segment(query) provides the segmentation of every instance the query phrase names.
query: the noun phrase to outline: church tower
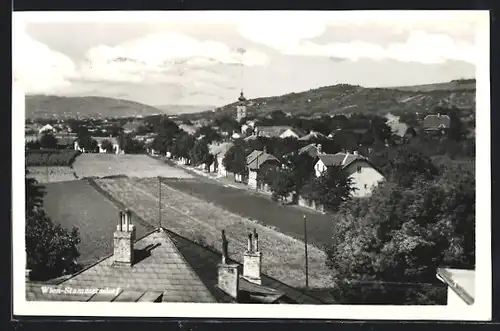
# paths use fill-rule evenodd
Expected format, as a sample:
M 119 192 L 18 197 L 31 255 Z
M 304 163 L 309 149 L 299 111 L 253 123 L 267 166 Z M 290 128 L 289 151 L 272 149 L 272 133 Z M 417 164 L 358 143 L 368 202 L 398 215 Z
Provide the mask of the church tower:
M 244 118 L 246 117 L 246 99 L 244 96 L 243 91 L 241 91 L 240 96 L 238 99 L 237 108 L 236 120 L 239 122 Z

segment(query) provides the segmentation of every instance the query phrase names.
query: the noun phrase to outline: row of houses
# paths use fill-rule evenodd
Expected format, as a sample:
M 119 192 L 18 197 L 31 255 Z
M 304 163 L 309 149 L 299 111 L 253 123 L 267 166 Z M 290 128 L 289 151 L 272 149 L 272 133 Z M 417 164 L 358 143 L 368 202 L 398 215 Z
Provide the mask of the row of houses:
M 333 154 L 323 153 L 321 144 L 309 144 L 299 150 L 299 153 L 306 153 L 315 160 L 314 169 L 315 176 L 320 177 L 330 166 L 341 166 L 352 180 L 354 189 L 353 196 L 360 198 L 370 196 L 371 192 L 384 177 L 378 169 L 372 164 L 368 158 L 361 155 L 357 152 L 345 152 Z M 281 166 L 280 160 L 275 156 L 271 154 L 264 148 L 264 150 L 255 150 L 246 156 L 246 164 L 248 171 L 247 176 L 235 175 L 235 180 L 239 182 L 245 182 L 249 187 L 265 191 L 269 191 L 268 187 L 263 180 L 263 175 L 270 170 Z M 224 166 L 223 161 L 227 151 L 234 145 L 231 141 L 217 145 L 211 145 L 210 152 L 214 157 L 214 161 L 208 168 L 209 172 L 217 173 L 219 176 L 228 177 L 228 172 Z M 322 206 L 316 206 L 313 201 L 309 201 L 305 198 L 299 197 L 299 205 L 322 210 Z

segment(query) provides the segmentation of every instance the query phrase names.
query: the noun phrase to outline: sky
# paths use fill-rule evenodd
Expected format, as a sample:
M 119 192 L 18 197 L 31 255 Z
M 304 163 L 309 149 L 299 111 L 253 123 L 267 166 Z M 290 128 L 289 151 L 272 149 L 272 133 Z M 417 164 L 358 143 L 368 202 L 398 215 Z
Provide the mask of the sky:
M 127 99 L 153 105 L 202 105 L 221 106 L 236 101 L 242 88 L 248 99 L 303 91 L 319 87 L 343 83 L 372 87 L 414 85 L 448 81 L 461 78 L 475 78 L 475 63 L 479 49 L 476 42 L 476 28 L 481 16 L 473 12 L 435 12 L 431 14 L 411 12 L 390 13 L 336 12 L 228 12 L 213 14 L 158 13 L 149 16 L 137 13 L 48 13 L 14 13 L 13 46 L 14 80 L 21 82 L 26 93 L 68 96 L 103 96 Z

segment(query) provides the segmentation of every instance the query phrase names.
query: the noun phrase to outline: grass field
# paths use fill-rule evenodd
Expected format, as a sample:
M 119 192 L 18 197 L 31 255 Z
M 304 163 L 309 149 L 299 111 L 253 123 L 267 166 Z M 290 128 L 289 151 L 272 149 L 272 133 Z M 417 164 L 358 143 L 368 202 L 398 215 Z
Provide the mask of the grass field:
M 81 154 L 75 161 L 73 165 L 76 174 L 79 178 L 90 177 L 101 177 L 121 175 L 132 177 L 153 177 L 160 176 L 170 178 L 190 178 L 192 176 L 182 171 L 167 165 L 160 161 L 152 158 L 146 155 L 131 155 L 125 154 L 121 155 L 111 154 Z
M 69 166 L 32 166 L 27 168 L 28 172 L 27 177 L 36 179 L 39 183 L 43 183 L 62 182 L 75 180 L 77 179 L 75 175 L 74 170 Z
M 243 253 L 246 247 L 247 234 L 255 227 L 259 233 L 260 245 L 263 256 L 263 272 L 293 286 L 303 286 L 305 282 L 304 261 L 304 243 L 296 239 L 264 226 L 212 204 L 162 184 L 161 224 L 170 230 L 190 239 L 199 241 L 220 251 L 221 247 L 220 230 L 225 229 L 229 242 L 229 253 L 231 257 L 241 262 Z M 128 206 L 143 219 L 153 225 L 159 225 L 158 190 L 158 181 L 152 178 L 147 179 L 114 178 L 116 179 L 100 179 L 96 182 L 115 198 Z M 325 265 L 326 253 L 310 244 L 308 249 L 309 259 L 309 284 L 314 287 L 331 285 L 329 272 Z
M 284 206 L 277 203 L 266 197 L 254 194 L 246 190 L 224 186 L 213 180 L 205 178 L 199 179 L 164 179 L 163 182 L 173 188 L 207 201 L 223 208 L 231 212 L 260 222 L 275 228 L 279 231 L 300 240 L 304 240 L 304 223 L 303 216 L 307 216 L 307 224 L 308 242 L 313 243 L 320 247 L 331 243 L 333 227 L 332 215 L 326 215 L 313 211 L 295 208 L 291 206 Z
M 113 234 L 119 219 L 119 211 L 115 205 L 98 192 L 85 180 L 75 180 L 70 182 L 54 183 L 45 184 L 46 197 L 44 203 L 45 209 L 50 217 L 55 221 L 67 228 L 75 227 L 79 228 L 81 240 L 79 247 L 80 255 L 79 262 L 84 265 L 90 264 L 113 252 Z M 137 237 L 139 238 L 147 233 L 147 229 L 133 218 L 132 221 L 137 227 Z

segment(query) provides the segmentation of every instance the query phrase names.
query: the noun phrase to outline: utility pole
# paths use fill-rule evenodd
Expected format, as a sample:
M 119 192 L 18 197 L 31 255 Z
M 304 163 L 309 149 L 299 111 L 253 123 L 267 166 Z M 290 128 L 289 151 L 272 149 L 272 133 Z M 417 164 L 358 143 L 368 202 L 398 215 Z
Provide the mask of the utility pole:
M 305 253 L 305 266 L 306 284 L 306 288 L 308 288 L 308 255 L 307 236 L 307 222 L 306 215 L 303 215 L 304 225 L 304 235 Z
M 158 176 L 158 186 L 159 192 L 158 209 L 158 215 L 159 225 L 159 229 L 161 229 L 161 191 L 161 176 Z

